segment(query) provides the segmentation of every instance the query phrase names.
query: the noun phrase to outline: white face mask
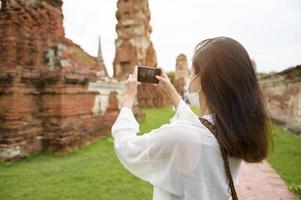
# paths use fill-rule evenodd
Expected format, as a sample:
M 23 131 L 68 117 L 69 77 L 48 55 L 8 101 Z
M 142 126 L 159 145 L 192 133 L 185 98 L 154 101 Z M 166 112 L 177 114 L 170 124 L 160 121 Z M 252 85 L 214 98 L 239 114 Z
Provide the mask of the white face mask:
M 189 100 L 189 102 L 190 102 L 192 106 L 196 106 L 196 107 L 200 108 L 199 92 L 202 90 L 200 88 L 198 91 L 189 93 L 188 89 L 189 89 L 191 82 L 199 75 L 197 74 L 190 80 L 188 80 L 188 84 L 187 85 L 185 94 Z

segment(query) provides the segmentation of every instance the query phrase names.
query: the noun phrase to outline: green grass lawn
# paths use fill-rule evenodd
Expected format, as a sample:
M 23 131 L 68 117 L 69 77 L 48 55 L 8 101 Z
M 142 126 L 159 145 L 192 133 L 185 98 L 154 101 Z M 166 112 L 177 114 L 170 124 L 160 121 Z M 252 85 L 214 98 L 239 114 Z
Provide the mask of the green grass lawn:
M 51 199 L 59 200 L 63 199 L 82 200 L 98 199 L 105 200 L 147 200 L 152 198 L 152 186 L 149 184 L 138 179 L 125 170 L 115 155 L 112 138 L 107 136 L 77 150 L 67 155 L 56 155 L 45 151 L 13 163 L 5 162 L 0 162 L 0 199 L 9 200 L 15 199 L 22 200 L 38 200 Z M 288 183 L 301 184 L 300 170 L 301 168 L 301 140 L 298 138 L 286 133 L 278 127 L 274 125 L 275 141 L 275 153 L 270 156 L 268 160 L 272 165 Z M 146 114 L 146 121 L 140 124 L 140 135 L 160 126 L 164 123 L 168 123 L 174 112 L 169 108 L 163 108 L 159 109 L 142 109 Z
M 275 144 L 274 152 L 269 156 L 267 160 L 271 165 L 287 183 L 290 187 L 290 189 L 293 188 L 295 189 L 291 190 L 298 194 L 301 200 L 301 137 L 293 134 L 287 131 L 284 131 L 280 126 L 273 125 L 273 137 Z

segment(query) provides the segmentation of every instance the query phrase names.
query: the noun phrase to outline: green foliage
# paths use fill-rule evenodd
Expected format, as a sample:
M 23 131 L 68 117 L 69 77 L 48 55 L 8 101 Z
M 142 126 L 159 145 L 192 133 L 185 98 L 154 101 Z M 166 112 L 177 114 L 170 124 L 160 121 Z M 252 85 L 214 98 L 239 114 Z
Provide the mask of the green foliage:
M 289 185 L 293 183 L 297 184 L 301 184 L 301 170 L 300 172 L 301 166 L 301 138 L 288 131 L 284 131 L 280 126 L 274 125 L 272 127 L 273 138 L 275 145 L 274 152 L 269 156 L 267 160 L 271 165 Z
M 73 52 L 79 60 L 83 61 L 84 63 L 88 65 L 92 65 L 93 63 L 93 61 L 89 55 L 85 53 L 82 49 L 78 47 L 74 47 L 73 50 Z
M 113 146 L 113 139 L 110 135 L 103 138 L 95 140 L 89 145 L 81 148 L 67 155 L 56 155 L 47 150 L 19 161 L 9 162 L 0 162 L 0 199 L 11 200 L 29 199 L 34 200 L 52 199 L 61 200 L 90 200 L 98 199 L 105 200 L 119 200 L 128 199 L 133 200 L 148 199 L 152 199 L 152 187 L 149 183 L 142 181 L 131 174 L 122 166 L 115 154 Z M 142 134 L 159 127 L 164 123 L 167 123 L 174 112 L 171 108 L 151 109 L 143 109 L 147 117 L 144 122 L 140 124 L 140 134 Z
M 48 151 L 47 150 L 19 161 L 9 162 L 0 162 L 0 195 L 1 199 L 10 200 L 18 200 L 22 199 L 39 200 L 49 199 L 64 200 L 80 200 L 84 199 L 118 200 L 128 199 L 133 200 L 148 199 L 152 199 L 152 187 L 149 183 L 142 181 L 131 174 L 122 166 L 115 154 L 113 140 L 112 136 L 107 136 L 93 141 L 90 145 L 84 146 L 73 152 L 67 155 L 57 155 Z M 273 126 L 274 137 L 275 141 L 275 152 L 267 159 L 286 182 L 290 183 L 290 189 L 296 193 L 300 193 L 301 176 L 300 178 L 301 159 L 300 138 L 286 132 L 279 127 Z M 155 109 L 147 108 L 142 111 L 146 113 L 146 120 L 140 124 L 140 135 L 160 127 L 163 123 L 168 123 L 170 118 L 174 115 L 174 111 L 170 107 L 166 108 Z M 198 108 L 193 108 L 194 112 L 198 113 Z
M 273 135 L 273 139 L 275 144 L 275 148 L 273 153 L 267 158 L 268 161 L 271 165 L 278 173 L 284 180 L 286 182 L 290 185 L 289 189 L 296 193 L 300 196 L 301 174 L 301 140 L 300 136 L 295 135 L 289 131 L 285 131 L 280 127 L 276 125 L 272 126 Z
M 115 154 L 113 146 L 113 141 L 111 137 L 106 137 L 97 140 L 88 146 L 86 146 L 68 155 L 54 155 L 53 153 L 45 151 L 39 154 L 14 163 L 8 162 L 0 164 L 0 193 L 1 199 L 10 200 L 14 199 L 19 200 L 23 199 L 38 200 L 49 199 L 66 200 L 99 199 L 106 200 L 139 199 L 143 196 L 143 199 L 151 199 L 152 191 L 151 185 L 138 179 L 129 173 L 120 163 Z
M 169 119 L 172 117 L 175 112 L 174 111 L 173 112 L 171 107 L 168 107 L 164 108 L 157 109 L 149 108 L 144 108 L 142 111 L 146 114 L 146 118 L 143 123 L 140 124 L 140 133 L 138 134 L 144 134 L 150 131 L 155 128 L 159 128 L 162 125 L 166 123 L 169 123 Z
M 269 72 L 257 72 L 256 74 L 259 79 L 262 78 L 263 78 L 273 75 L 277 73 L 276 71 L 271 71 Z
M 16 66 L 17 71 L 18 70 L 22 70 L 23 68 L 23 66 L 19 64 L 17 65 Z
M 175 78 L 175 72 L 173 71 L 169 71 L 171 72 L 167 72 L 167 75 L 172 83 L 173 83 L 173 82 Z
M 298 185 L 294 184 L 290 184 L 289 186 L 289 190 L 296 193 L 297 194 L 300 199 L 301 197 L 301 184 Z

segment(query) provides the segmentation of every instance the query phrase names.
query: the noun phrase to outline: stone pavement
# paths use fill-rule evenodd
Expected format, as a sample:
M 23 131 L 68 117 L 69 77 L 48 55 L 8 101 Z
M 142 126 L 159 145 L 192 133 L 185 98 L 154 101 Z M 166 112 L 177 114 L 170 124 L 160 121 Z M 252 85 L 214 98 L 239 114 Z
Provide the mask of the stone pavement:
M 296 200 L 298 199 L 296 195 L 288 190 L 288 186 L 276 172 L 269 164 L 265 159 L 262 163 L 254 163 L 250 164 L 242 161 L 240 172 L 239 184 L 235 187 L 238 194 L 238 198 L 244 200 Z

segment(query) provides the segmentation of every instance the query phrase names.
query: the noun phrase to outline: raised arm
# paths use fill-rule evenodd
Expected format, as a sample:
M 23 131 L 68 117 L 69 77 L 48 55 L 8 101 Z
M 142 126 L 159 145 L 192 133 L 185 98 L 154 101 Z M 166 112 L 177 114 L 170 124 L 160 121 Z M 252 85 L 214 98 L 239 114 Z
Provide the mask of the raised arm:
M 180 144 L 183 140 L 181 135 L 184 131 L 182 127 L 177 127 L 172 124 L 165 124 L 160 127 L 142 135 L 136 135 L 139 131 L 139 123 L 137 122 L 131 109 L 126 107 L 122 107 L 118 117 L 112 128 L 112 135 L 114 139 L 114 147 L 116 155 L 122 164 L 129 172 L 143 180 L 166 189 L 168 191 L 177 195 L 180 195 L 181 190 L 172 183 L 178 181 L 167 178 L 173 173 L 175 173 L 177 160 L 179 162 L 177 158 L 181 151 Z

